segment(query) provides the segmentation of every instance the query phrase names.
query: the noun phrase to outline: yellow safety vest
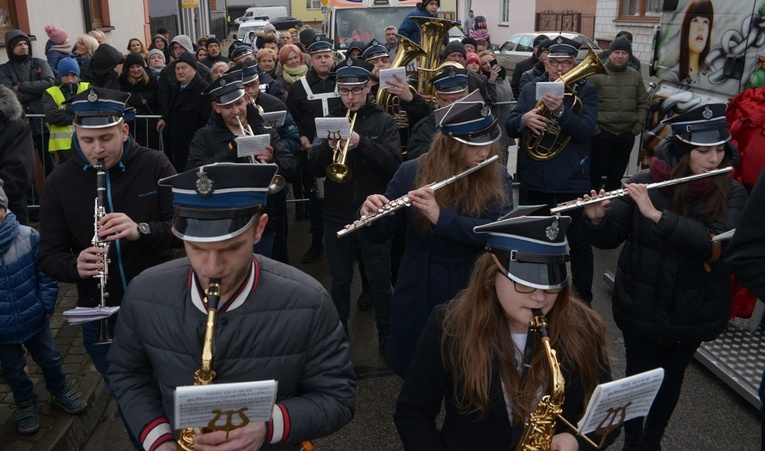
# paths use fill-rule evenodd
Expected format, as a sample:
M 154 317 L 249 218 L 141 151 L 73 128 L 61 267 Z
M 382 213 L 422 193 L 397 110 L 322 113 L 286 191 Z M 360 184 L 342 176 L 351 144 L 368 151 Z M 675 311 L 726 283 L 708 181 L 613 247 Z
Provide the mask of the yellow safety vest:
M 50 131 L 50 136 L 48 150 L 50 152 L 54 152 L 71 149 L 72 145 L 72 135 L 74 131 L 73 125 L 55 125 L 46 123 Z M 53 86 L 45 90 L 52 98 L 59 108 L 66 100 L 59 86 Z M 77 94 L 81 93 L 89 88 L 89 83 L 85 82 L 79 82 Z

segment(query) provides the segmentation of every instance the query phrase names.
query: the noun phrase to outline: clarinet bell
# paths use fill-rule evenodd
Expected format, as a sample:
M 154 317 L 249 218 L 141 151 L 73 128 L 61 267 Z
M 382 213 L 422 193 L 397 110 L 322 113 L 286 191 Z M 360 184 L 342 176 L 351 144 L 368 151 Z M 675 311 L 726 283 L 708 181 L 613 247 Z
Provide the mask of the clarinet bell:
M 113 333 L 111 324 L 108 318 L 104 318 L 100 320 L 100 326 L 99 337 L 95 344 L 98 345 L 102 345 L 111 344 L 113 340 Z

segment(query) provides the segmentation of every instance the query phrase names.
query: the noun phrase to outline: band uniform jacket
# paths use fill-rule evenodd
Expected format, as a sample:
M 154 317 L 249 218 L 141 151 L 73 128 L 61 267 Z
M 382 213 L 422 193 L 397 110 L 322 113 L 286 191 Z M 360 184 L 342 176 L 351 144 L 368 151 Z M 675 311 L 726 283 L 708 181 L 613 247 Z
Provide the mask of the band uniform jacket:
M 430 226 L 428 233 L 424 233 L 417 219 L 414 208 L 407 208 L 377 220 L 361 230 L 370 241 L 379 242 L 390 238 L 400 227 L 406 227 L 405 248 L 391 301 L 391 335 L 390 354 L 391 366 L 397 374 L 405 376 L 418 339 L 433 308 L 453 298 L 458 292 L 466 287 L 475 261 L 486 245 L 486 235 L 473 233 L 473 227 L 495 221 L 512 209 L 512 180 L 501 165 L 497 164 L 494 168 L 505 171 L 505 188 L 508 194 L 508 204 L 488 206 L 485 213 L 479 218 L 464 216 L 460 210 L 441 207 L 438 222 L 435 226 Z M 403 163 L 385 190 L 385 197 L 392 201 L 419 187 L 414 185 L 420 160 L 415 159 Z M 480 170 L 491 170 L 491 166 Z
M 160 263 L 160 250 L 181 245 L 170 230 L 173 215 L 172 194 L 170 188 L 157 186 L 157 181 L 176 173 L 165 155 L 155 150 L 141 147 L 130 137 L 125 144 L 121 161 L 106 173 L 108 212 L 123 212 L 137 223 L 147 222 L 152 232 L 136 241 L 121 239 L 111 243 L 109 257 L 109 272 L 107 305 L 119 306 L 128 283 L 143 270 Z M 78 306 L 95 307 L 100 303 L 100 292 L 96 278 L 81 279 L 77 270 L 77 257 L 82 250 L 92 246 L 91 241 L 94 235 L 94 209 L 97 190 L 96 171 L 84 159 L 75 142 L 77 151 L 71 158 L 56 168 L 45 181 L 45 195 L 41 198 L 39 261 L 44 272 L 58 281 L 78 284 Z
M 430 317 L 418 344 L 413 363 L 399 395 L 394 416 L 394 421 L 406 450 L 426 451 L 435 450 L 514 450 L 521 439 L 525 423 L 518 421 L 510 422 L 497 363 L 493 366 L 489 396 L 489 412 L 483 419 L 476 413 L 467 413 L 459 409 L 456 404 L 453 380 L 455 376 L 451 368 L 447 367 L 442 357 L 443 320 L 447 309 L 444 304 L 437 308 Z M 562 416 L 575 424 L 584 413 L 586 407 L 581 377 L 578 372 L 568 366 L 562 353 L 564 349 L 556 349 L 565 381 L 565 400 L 562 406 Z M 556 433 L 569 432 L 577 438 L 580 450 L 595 450 L 562 421 L 558 420 L 555 427 Z M 613 379 L 607 364 L 600 364 L 599 384 Z M 436 418 L 441 411 L 442 402 L 445 407 L 445 418 L 440 431 L 436 427 Z M 615 439 L 618 433 L 611 433 L 606 441 L 606 446 Z M 597 444 L 599 437 L 592 434 L 587 435 Z M 550 394 L 551 388 L 545 387 L 542 394 Z
M 581 115 L 571 110 L 574 99 L 570 96 L 564 96 L 564 110 L 560 118 L 556 118 L 562 129 L 558 142 L 562 142 L 565 137 L 570 136 L 570 140 L 562 151 L 556 157 L 546 161 L 536 161 L 527 154 L 527 149 L 523 139 L 523 135 L 533 132 L 522 122 L 522 116 L 536 106 L 536 82 L 549 82 L 549 75 L 545 73 L 523 87 L 515 108 L 507 119 L 506 130 L 510 137 L 520 138 L 518 147 L 519 163 L 518 171 L 521 187 L 527 190 L 548 193 L 574 193 L 578 194 L 589 192 L 590 187 L 589 170 L 590 144 L 595 128 L 598 115 L 598 90 L 589 82 L 581 82 L 575 85 L 577 95 L 581 104 Z
M 354 149 L 348 149 L 345 162 L 351 172 L 351 179 L 346 183 L 336 183 L 328 177 L 325 183 L 324 208 L 324 218 L 333 222 L 347 224 L 354 220 L 356 212 L 369 195 L 383 192 L 402 161 L 400 138 L 398 129 L 392 117 L 368 99 L 367 103 L 358 109 L 353 131 L 360 137 L 358 146 Z M 325 138 L 313 146 L 309 155 L 309 169 L 314 177 L 325 176 L 327 167 L 333 162 L 333 150 Z M 341 117 L 346 115 L 347 109 L 343 106 L 333 112 L 332 116 Z
M 227 300 L 222 298 L 215 323 L 215 346 L 212 364 L 216 375 L 213 384 L 276 379 L 278 383 L 273 427 L 269 429 L 263 450 L 292 450 L 295 443 L 328 435 L 338 430 L 352 419 L 355 409 L 355 376 L 350 360 L 349 342 L 328 293 L 317 281 L 297 269 L 254 254 L 254 282 L 243 303 L 234 309 L 225 310 Z M 191 300 L 191 267 L 187 258 L 172 261 L 146 271 L 133 281 L 125 298 L 109 355 L 111 363 L 109 375 L 117 393 L 118 405 L 135 437 L 148 437 L 143 446 L 150 450 L 161 433 L 170 434 L 174 418 L 174 393 L 177 386 L 194 385 L 194 372 L 200 368 L 207 315 L 197 308 Z
M 286 102 L 289 111 L 295 119 L 301 136 L 306 136 L 312 143 L 315 138 L 316 131 L 314 119 L 317 117 L 324 117 L 322 105 L 322 101 L 318 99 L 310 100 L 301 81 L 296 81 L 289 89 Z M 312 67 L 305 76 L 309 86 L 314 94 L 321 94 L 334 92 L 336 86 L 334 74 L 331 73 L 326 79 L 321 79 Z M 339 107 L 342 103 L 339 96 L 327 100 L 328 104 L 327 112 L 330 112 Z

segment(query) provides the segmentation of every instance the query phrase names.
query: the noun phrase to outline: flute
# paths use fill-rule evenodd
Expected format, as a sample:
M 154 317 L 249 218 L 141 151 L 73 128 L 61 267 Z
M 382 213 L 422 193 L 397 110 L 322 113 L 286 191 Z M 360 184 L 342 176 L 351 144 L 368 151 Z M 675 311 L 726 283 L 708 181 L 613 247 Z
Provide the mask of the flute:
M 571 210 L 591 204 L 614 198 L 623 196 L 629 194 L 625 188 L 621 188 L 616 190 L 610 191 L 598 196 L 587 199 L 580 198 L 570 201 L 558 204 L 557 206 L 550 209 L 551 215 L 565 211 Z M 647 189 L 657 188 L 679 184 L 689 182 L 694 180 L 727 173 L 732 171 L 734 167 L 730 167 L 720 168 L 707 172 L 669 180 L 647 184 Z
M 388 203 L 379 208 L 377 212 L 374 212 L 369 215 L 363 215 L 357 220 L 352 223 L 347 225 L 342 229 L 337 232 L 337 237 L 340 238 L 352 232 L 400 209 L 411 205 L 411 201 L 407 195 L 403 196 Z M 439 182 L 435 182 L 425 186 L 430 188 L 435 191 L 490 164 L 497 160 L 499 156 L 495 155 L 469 169 L 444 180 Z

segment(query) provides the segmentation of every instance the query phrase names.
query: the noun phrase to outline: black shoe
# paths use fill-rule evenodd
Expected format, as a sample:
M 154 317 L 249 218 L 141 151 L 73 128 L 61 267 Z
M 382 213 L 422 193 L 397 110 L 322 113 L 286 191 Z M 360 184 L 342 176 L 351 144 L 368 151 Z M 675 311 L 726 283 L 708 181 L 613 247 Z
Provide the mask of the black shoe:
M 382 356 L 386 366 L 390 369 L 390 359 L 389 361 L 390 353 L 390 340 L 389 335 L 385 334 L 386 335 L 378 334 L 378 341 L 379 351 Z
M 371 296 L 368 291 L 363 291 L 359 296 L 357 300 L 357 306 L 358 310 L 363 311 L 370 310 L 373 306 Z
M 323 253 L 323 246 L 321 241 L 314 241 L 308 251 L 303 255 L 302 262 L 305 264 L 311 263 L 317 260 Z

